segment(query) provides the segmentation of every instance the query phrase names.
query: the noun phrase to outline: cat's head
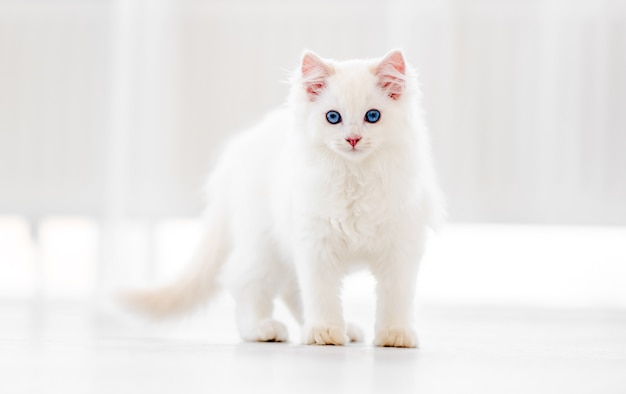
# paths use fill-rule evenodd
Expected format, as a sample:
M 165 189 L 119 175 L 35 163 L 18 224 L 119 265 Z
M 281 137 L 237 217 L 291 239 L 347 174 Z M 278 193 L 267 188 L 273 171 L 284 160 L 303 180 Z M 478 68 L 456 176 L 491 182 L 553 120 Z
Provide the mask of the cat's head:
M 323 59 L 311 52 L 305 52 L 302 57 L 301 66 L 292 88 L 292 104 L 296 104 L 299 128 L 303 129 L 310 143 L 330 150 L 349 160 L 359 161 L 385 146 L 407 143 L 406 137 L 414 93 L 413 78 L 408 75 L 408 70 L 402 51 L 394 50 L 381 59 L 371 60 L 355 60 L 339 62 Z

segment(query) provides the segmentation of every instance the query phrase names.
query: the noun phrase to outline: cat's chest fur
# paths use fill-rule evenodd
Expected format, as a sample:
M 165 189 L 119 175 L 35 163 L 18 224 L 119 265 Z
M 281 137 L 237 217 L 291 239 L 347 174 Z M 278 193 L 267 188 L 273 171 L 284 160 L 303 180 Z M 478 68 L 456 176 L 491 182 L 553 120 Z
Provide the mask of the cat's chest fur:
M 353 173 L 343 173 L 341 174 L 333 174 L 322 189 L 326 189 L 327 194 L 318 201 L 319 213 L 322 219 L 327 219 L 333 231 L 339 236 L 343 237 L 351 247 L 356 247 L 367 242 L 375 233 L 378 227 L 385 223 L 389 217 L 388 209 L 386 201 L 388 198 L 385 194 L 385 182 L 377 176 L 371 174 Z M 337 178 L 332 179 L 333 175 Z
M 393 228 L 400 218 L 398 208 L 406 198 L 406 192 L 393 175 L 384 170 L 385 166 L 367 165 L 353 168 L 335 164 L 327 166 L 322 165 L 308 173 L 308 179 L 302 179 L 308 186 L 298 188 L 293 195 L 294 200 L 296 229 L 303 229 L 311 232 L 313 237 L 321 238 L 339 253 L 347 256 L 360 257 L 379 250 L 385 246 L 387 235 L 393 233 Z

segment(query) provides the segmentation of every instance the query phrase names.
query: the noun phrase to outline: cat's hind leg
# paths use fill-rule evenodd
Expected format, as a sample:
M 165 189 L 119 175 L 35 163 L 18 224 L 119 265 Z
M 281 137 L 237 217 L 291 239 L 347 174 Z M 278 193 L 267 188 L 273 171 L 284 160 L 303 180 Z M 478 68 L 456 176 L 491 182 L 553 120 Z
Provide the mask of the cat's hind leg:
M 261 284 L 257 283 L 250 283 L 240 290 L 235 294 L 236 302 L 236 312 L 238 329 L 241 336 L 245 341 L 256 342 L 283 342 L 288 340 L 288 334 L 286 326 L 273 318 L 273 301 L 274 295 Z
M 237 324 L 240 335 L 245 341 L 258 342 L 283 342 L 288 340 L 288 334 L 286 326 L 273 318 L 274 308 L 274 300 L 278 295 L 283 283 L 278 268 L 275 255 L 259 246 L 235 253 L 229 262 L 231 270 L 227 273 L 225 278 L 236 303 L 236 314 Z
M 302 297 L 300 289 L 298 285 L 297 279 L 294 274 L 290 275 L 284 290 L 280 296 L 283 302 L 298 324 L 301 326 L 304 324 L 304 317 L 303 312 Z
M 364 338 L 364 334 L 361 328 L 351 322 L 347 322 L 346 327 L 346 334 L 350 342 L 354 343 L 357 342 L 363 342 Z

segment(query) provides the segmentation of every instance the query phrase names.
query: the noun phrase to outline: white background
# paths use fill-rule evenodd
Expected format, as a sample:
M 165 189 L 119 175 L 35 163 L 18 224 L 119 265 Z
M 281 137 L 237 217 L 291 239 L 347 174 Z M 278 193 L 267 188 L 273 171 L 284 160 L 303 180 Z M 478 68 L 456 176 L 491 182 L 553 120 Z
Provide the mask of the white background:
M 283 102 L 289 86 L 285 84 L 304 47 L 333 58 L 376 57 L 401 46 L 420 74 L 438 171 L 447 197 L 452 224 L 436 236 L 419 278 L 424 299 L 437 301 L 563 305 L 626 306 L 626 251 L 626 76 L 626 3 L 619 1 L 349 1 L 278 1 L 0 0 L 0 297 L 87 297 L 118 284 L 169 279 L 182 267 L 198 235 L 196 217 L 202 208 L 202 184 L 220 147 L 229 136 L 259 120 L 264 113 Z

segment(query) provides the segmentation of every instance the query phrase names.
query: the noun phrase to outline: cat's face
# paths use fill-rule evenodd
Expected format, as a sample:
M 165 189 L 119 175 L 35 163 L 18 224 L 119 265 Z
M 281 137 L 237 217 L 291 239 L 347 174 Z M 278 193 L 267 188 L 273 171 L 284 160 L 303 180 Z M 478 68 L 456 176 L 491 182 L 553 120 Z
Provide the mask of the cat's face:
M 377 151 L 383 145 L 397 142 L 400 137 L 398 130 L 403 130 L 402 123 L 405 119 L 403 97 L 406 90 L 405 63 L 401 52 L 395 50 L 380 61 L 359 61 L 337 62 L 325 61 L 311 53 L 305 53 L 302 62 L 302 79 L 300 88 L 305 92 L 301 97 L 306 100 L 304 114 L 309 135 L 313 142 L 324 146 L 347 159 L 358 161 Z

